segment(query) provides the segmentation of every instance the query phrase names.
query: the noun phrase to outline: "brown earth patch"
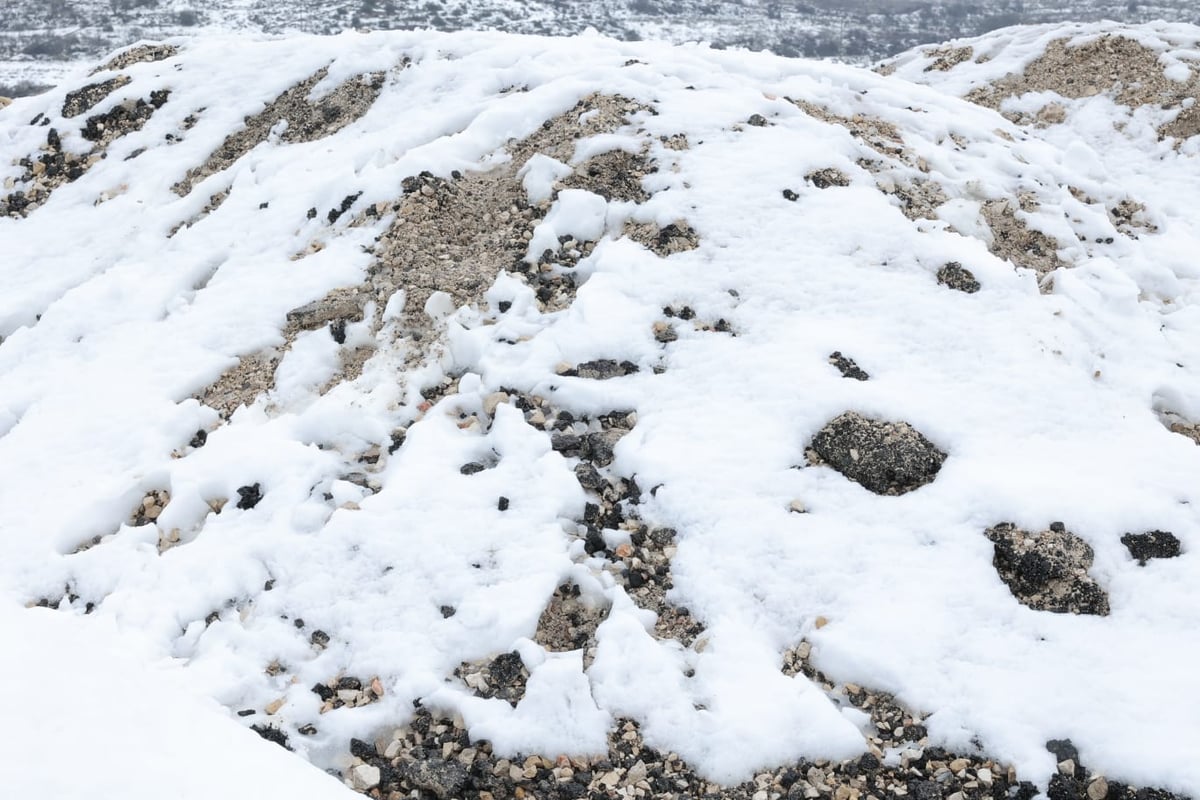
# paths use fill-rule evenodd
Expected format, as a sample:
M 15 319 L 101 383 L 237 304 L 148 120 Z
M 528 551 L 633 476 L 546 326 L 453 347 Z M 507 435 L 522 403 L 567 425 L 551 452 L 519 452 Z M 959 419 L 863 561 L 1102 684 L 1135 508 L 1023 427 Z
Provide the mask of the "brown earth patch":
M 280 361 L 279 354 L 271 350 L 247 355 L 240 358 L 237 364 L 221 375 L 218 379 L 195 396 L 201 403 L 218 411 L 223 420 L 228 420 L 239 407 L 252 405 L 257 397 L 269 390 L 274 384 L 275 371 Z

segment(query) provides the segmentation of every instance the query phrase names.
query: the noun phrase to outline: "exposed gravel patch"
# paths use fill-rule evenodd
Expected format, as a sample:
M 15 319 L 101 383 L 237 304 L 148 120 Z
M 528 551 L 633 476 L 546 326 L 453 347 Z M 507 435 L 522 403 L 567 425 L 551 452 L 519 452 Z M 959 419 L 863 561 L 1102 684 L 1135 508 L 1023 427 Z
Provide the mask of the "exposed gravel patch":
M 825 189 L 831 187 L 844 187 L 850 185 L 850 180 L 844 173 L 837 169 L 832 167 L 828 167 L 808 173 L 805 177 L 805 181 L 819 189 Z
M 1032 609 L 1051 612 L 1105 616 L 1109 613 L 1109 602 L 1106 592 L 1088 573 L 1094 558 L 1094 551 L 1084 540 L 1067 530 L 1061 522 L 1055 522 L 1046 530 L 1033 535 L 1009 523 L 1002 523 L 986 530 L 985 534 L 994 544 L 993 564 L 1001 578 L 1018 601 Z
M 959 47 L 951 47 L 945 46 L 924 51 L 927 56 L 934 58 L 934 61 L 925 68 L 924 72 L 937 71 L 948 71 L 957 65 L 973 58 L 974 54 L 973 48 L 969 46 Z
M 120 75 L 103 82 L 91 84 L 70 92 L 66 95 L 62 108 L 62 117 L 71 118 L 81 115 L 92 108 L 103 100 L 115 90 L 130 83 L 131 79 L 125 75 Z
M 157 43 L 148 43 L 132 47 L 118 54 L 101 66 L 92 71 L 93 75 L 99 72 L 121 70 L 138 63 L 144 63 L 161 61 L 174 56 L 178 53 L 178 48 L 172 45 Z
M 1042 232 L 1032 229 L 1017 215 L 1012 202 L 1004 199 L 990 200 L 982 206 L 982 217 L 992 230 L 993 240 L 988 248 L 993 254 L 1018 266 L 1033 269 L 1041 279 L 1065 265 L 1057 255 L 1058 243 Z M 1030 196 L 1021 196 L 1018 209 L 1027 213 L 1037 210 L 1037 202 Z M 1050 287 L 1044 285 L 1043 290 L 1048 291 Z
M 854 412 L 847 412 L 835 418 L 814 436 L 810 445 L 809 458 L 812 463 L 827 465 L 876 494 L 897 495 L 912 491 L 934 480 L 947 456 L 907 422 L 889 422 L 870 419 Z
M 860 368 L 854 360 L 844 355 L 839 351 L 835 351 L 829 355 L 828 360 L 845 378 L 861 381 L 865 381 L 870 378 L 869 374 Z
M 327 75 L 328 69 L 322 69 L 276 98 L 261 112 L 246 119 L 244 127 L 228 136 L 223 143 L 203 164 L 188 171 L 186 176 L 172 188 L 180 196 L 188 194 L 194 185 L 211 175 L 226 169 L 260 143 L 266 140 L 272 129 L 282 120 L 288 125 L 280 138 L 287 143 L 310 142 L 332 135 L 359 118 L 368 111 L 383 87 L 384 75 L 380 73 L 357 76 L 348 80 L 315 101 L 308 99 L 312 89 Z
M 1181 555 L 1181 544 L 1179 540 L 1173 533 L 1159 530 L 1154 530 L 1142 533 L 1126 533 L 1121 537 L 1121 541 L 1126 547 L 1132 557 L 1138 561 L 1140 566 L 1145 566 L 1149 560 L 1161 558 L 1173 558 Z
M 948 262 L 939 269 L 936 276 L 939 284 L 944 285 L 951 289 L 970 294 L 980 291 L 981 285 L 972 272 L 957 262 Z

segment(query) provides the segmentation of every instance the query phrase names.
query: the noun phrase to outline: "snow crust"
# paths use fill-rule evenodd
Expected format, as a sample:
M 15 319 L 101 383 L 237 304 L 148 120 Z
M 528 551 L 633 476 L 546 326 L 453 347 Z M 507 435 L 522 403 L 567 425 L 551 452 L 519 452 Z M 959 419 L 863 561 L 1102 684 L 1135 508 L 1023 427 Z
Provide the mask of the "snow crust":
M 1070 737 L 1090 767 L 1129 782 L 1200 794 L 1194 665 L 1199 654 L 1200 448 L 1163 426 L 1161 411 L 1200 420 L 1200 226 L 1195 148 L 1161 145 L 1139 118 L 1100 96 L 1076 102 L 1069 125 L 1027 130 L 955 96 L 1027 64 L 1054 32 L 1036 30 L 983 40 L 993 59 L 934 88 L 860 69 L 689 46 L 432 33 L 181 40 L 177 57 L 129 67 L 131 79 L 95 111 L 169 87 L 171 98 L 140 130 L 115 141 L 104 160 L 24 219 L 0 218 L 0 615 L 9 645 L 0 650 L 0 681 L 65 687 L 51 704 L 19 695 L 2 738 L 0 775 L 16 796 L 95 797 L 124 777 L 133 751 L 142 778 L 109 794 L 137 798 L 173 770 L 197 777 L 185 796 L 335 796 L 344 789 L 242 729 L 232 711 L 285 701 L 271 720 L 288 731 L 317 722 L 318 734 L 289 741 L 318 767 L 342 767 L 350 736 L 368 739 L 408 720 L 415 699 L 456 714 L 500 752 L 601 753 L 614 716 L 637 718 L 649 745 L 679 753 L 712 780 L 733 782 L 795 757 L 843 758 L 865 749 L 861 718 L 806 678 L 781 674 L 782 651 L 807 638 L 815 666 L 838 681 L 873 686 L 926 713 L 931 741 L 963 751 L 979 747 L 1043 785 L 1055 767 L 1045 741 Z M 347 338 L 376 348 L 359 378 L 321 389 L 338 371 L 338 347 L 326 328 L 300 335 L 284 353 L 271 391 L 218 427 L 218 414 L 192 397 L 244 356 L 283 345 L 287 312 L 362 280 L 389 216 L 327 222 L 324 212 L 360 190 L 356 210 L 399 197 L 401 180 L 426 169 L 443 178 L 506 163 L 505 147 L 595 90 L 651 105 L 623 130 L 659 161 L 642 208 L 580 190 L 554 190 L 564 164 L 535 159 L 520 178 L 530 200 L 552 203 L 526 254 L 533 263 L 564 236 L 601 240 L 579 269 L 587 278 L 569 308 L 544 312 L 522 279 L 503 272 L 478 306 L 428 305 L 442 335 L 429 363 L 414 368 L 392 303 L 379 328 L 348 326 Z M 617 445 L 613 470 L 645 488 L 642 519 L 678 530 L 671 596 L 706 627 L 694 646 L 664 639 L 576 535 L 587 497 L 566 458 L 511 405 L 501 403 L 486 430 L 457 425 L 503 386 L 541 395 L 579 414 L 636 409 L 637 427 Z M 997 576 L 984 528 L 1005 520 L 1036 531 L 1057 519 L 1090 543 L 1113 613 L 1104 619 L 1051 614 L 1021 606 Z M 826 467 L 805 466 L 805 446 L 827 421 L 845 411 L 910 422 L 950 456 L 934 483 L 901 497 L 875 496 Z M 275 96 L 327 66 L 318 94 L 359 73 L 384 72 L 384 89 L 366 115 L 331 136 L 304 144 L 268 140 L 181 198 L 170 188 Z M 611 606 L 588 671 L 579 653 L 546 653 L 532 638 L 554 587 L 571 577 Z M 1062 245 L 1052 283 L 989 252 L 982 205 L 1027 192 L 1040 204 L 1021 218 Z M 79 152 L 88 146 L 60 117 L 66 87 L 0 109 L 0 180 L 21 175 L 12 161 L 39 150 L 46 128 L 26 123 L 44 113 Z M 518 649 L 532 673 L 521 704 L 479 698 L 450 674 L 457 665 Z M 910 156 L 873 174 L 862 159 L 880 159 L 845 127 L 805 113 L 787 98 L 892 124 Z M 322 714 L 310 686 L 340 674 L 381 677 L 381 701 Z M 619 233 L 627 219 L 691 225 L 700 247 L 664 258 Z M 949 200 L 933 219 L 910 220 L 884 188 L 923 176 L 940 184 Z M 1172 530 L 1185 553 L 1140 568 L 1119 541 L 1125 531 Z M 669 348 L 652 336 L 663 306 L 685 304 L 701 319 L 727 319 L 736 337 L 681 326 Z M 50 742 L 70 731 L 111 743 L 78 772 L 61 772 Z M 634 361 L 640 372 L 606 382 L 559 376 L 556 366 L 599 358 Z M 1129 196 L 1144 204 L 1157 231 L 1120 232 L 1104 211 Z M 349 479 L 367 448 L 387 450 L 398 425 L 408 437 L 364 487 Z M 937 284 L 935 272 L 949 260 L 968 265 L 983 287 L 969 296 Z M 172 498 L 155 524 L 133 527 L 128 517 L 147 492 L 162 489 Z M 872 380 L 846 381 L 826 360 L 834 349 L 852 355 Z M 452 373 L 459 391 L 423 409 L 420 389 Z M 804 176 L 830 166 L 848 175 L 849 186 L 817 189 Z M 239 510 L 238 489 L 258 482 L 263 500 Z M 1175 26 L 1137 35 L 1198 37 L 1197 29 Z M 226 189 L 221 207 L 169 236 Z M 159 534 L 176 529 L 183 543 L 159 553 Z M 661 141 L 682 132 L 690 148 L 671 151 Z M 197 429 L 211 430 L 203 448 L 186 447 Z M 323 650 L 309 643 L 317 628 L 332 638 Z M 47 597 L 59 610 L 23 608 Z

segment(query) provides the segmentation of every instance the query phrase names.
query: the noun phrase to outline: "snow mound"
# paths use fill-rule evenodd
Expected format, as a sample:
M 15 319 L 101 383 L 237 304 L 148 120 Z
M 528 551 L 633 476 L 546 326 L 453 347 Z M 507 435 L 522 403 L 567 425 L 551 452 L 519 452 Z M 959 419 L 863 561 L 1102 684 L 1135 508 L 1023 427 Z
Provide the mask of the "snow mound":
M 1122 105 L 1121 88 L 1072 97 L 1066 124 L 1043 128 L 1007 114 L 1008 81 L 1066 37 L 1125 38 L 1162 55 L 1163 77 L 1188 90 L 1196 28 L 1093 28 L 1001 32 L 953 51 L 903 56 L 892 75 L 770 56 L 607 40 L 420 33 L 191 40 L 138 48 L 50 93 L 0 108 L 0 492 L 0 602 L 24 638 L 63 650 L 62 613 L 73 630 L 129 648 L 126 660 L 85 661 L 74 669 L 157 674 L 208 729 L 248 725 L 361 790 L 400 788 L 451 796 L 509 768 L 521 780 L 569 768 L 592 776 L 594 794 L 657 779 L 637 753 L 671 753 L 705 779 L 729 785 L 804 759 L 874 765 L 903 784 L 940 749 L 967 754 L 974 779 L 1002 794 L 1025 780 L 1046 788 L 1065 749 L 1111 781 L 1198 793 L 1190 665 L 1200 650 L 1194 552 L 1200 539 L 1200 303 L 1192 139 L 1148 137 L 1172 112 Z M 0 759 L 0 778 L 34 797 L 41 754 L 21 751 L 20 772 Z M 17 709 L 47 726 L 78 718 L 70 695 Z M 137 726 L 116 695 L 80 725 Z M 1085 580 L 1104 611 L 1043 598 Z M 216 780 L 239 781 L 239 767 L 203 741 Z M 23 686 L 31 663 L 0 659 L 0 675 Z M 1074 559 L 1046 554 L 1067 528 Z M 583 768 L 628 754 L 620 775 Z M 197 758 L 162 742 L 163 765 Z M 1146 558 L 1141 538 L 1151 534 L 1165 557 Z M 1002 554 L 995 530 L 1021 534 Z M 959 98 L 987 85 L 985 106 Z

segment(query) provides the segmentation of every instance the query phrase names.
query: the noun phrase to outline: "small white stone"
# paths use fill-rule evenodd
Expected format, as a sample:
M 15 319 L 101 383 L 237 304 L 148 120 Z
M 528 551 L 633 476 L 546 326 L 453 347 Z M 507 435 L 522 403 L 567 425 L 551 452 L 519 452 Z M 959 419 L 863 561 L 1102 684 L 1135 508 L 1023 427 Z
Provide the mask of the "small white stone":
M 483 402 L 483 410 L 490 416 L 494 415 L 499 405 L 507 403 L 509 399 L 509 395 L 504 392 L 495 392 L 486 396 Z
M 1105 800 L 1108 794 L 1109 789 L 1107 781 L 1104 777 L 1099 776 L 1090 783 L 1087 788 L 1087 794 L 1090 800 Z
M 977 774 L 977 780 L 985 786 L 991 786 L 993 782 L 993 775 L 990 769 L 986 767 L 978 769 Z
M 361 764 L 354 767 L 351 771 L 351 778 L 353 789 L 360 791 L 365 791 L 375 787 L 380 783 L 381 775 L 379 768 L 369 764 Z
M 1076 766 L 1074 760 L 1068 759 L 1061 762 L 1057 765 L 1059 773 L 1069 777 L 1073 777 L 1076 770 Z
M 405 743 L 401 740 L 392 740 L 387 746 L 384 752 L 384 757 L 390 760 L 396 758 L 403 749 Z
M 337 698 L 347 704 L 353 704 L 357 699 L 359 695 L 359 691 L 350 689 L 348 690 L 337 690 Z

